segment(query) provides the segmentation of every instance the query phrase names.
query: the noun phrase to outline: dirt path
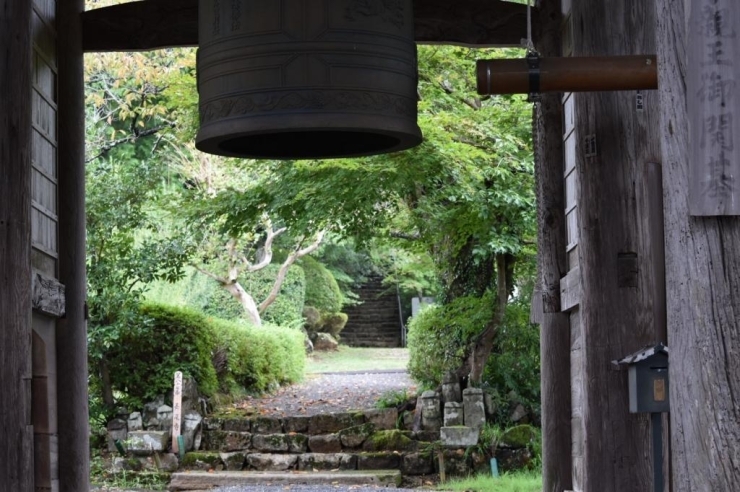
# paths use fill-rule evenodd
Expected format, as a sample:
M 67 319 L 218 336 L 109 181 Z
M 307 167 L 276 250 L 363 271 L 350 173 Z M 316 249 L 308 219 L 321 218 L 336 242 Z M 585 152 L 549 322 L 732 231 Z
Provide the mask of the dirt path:
M 390 371 L 371 371 L 315 374 L 307 375 L 305 382 L 280 389 L 276 394 L 260 398 L 249 398 L 238 404 L 237 408 L 253 413 L 278 416 L 307 415 L 373 408 L 380 397 L 392 391 L 399 392 L 405 391 L 409 394 L 416 393 L 416 387 L 404 370 L 392 370 Z

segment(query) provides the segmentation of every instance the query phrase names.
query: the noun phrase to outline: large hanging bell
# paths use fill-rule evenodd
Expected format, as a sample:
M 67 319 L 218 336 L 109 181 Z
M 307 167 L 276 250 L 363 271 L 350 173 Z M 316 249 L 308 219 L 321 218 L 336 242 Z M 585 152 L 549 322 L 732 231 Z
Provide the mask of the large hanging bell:
M 411 0 L 200 0 L 198 75 L 201 126 L 196 141 L 197 148 L 205 152 L 228 156 L 276 159 L 302 159 L 364 156 L 404 150 L 420 144 L 422 137 L 417 122 L 417 68 Z

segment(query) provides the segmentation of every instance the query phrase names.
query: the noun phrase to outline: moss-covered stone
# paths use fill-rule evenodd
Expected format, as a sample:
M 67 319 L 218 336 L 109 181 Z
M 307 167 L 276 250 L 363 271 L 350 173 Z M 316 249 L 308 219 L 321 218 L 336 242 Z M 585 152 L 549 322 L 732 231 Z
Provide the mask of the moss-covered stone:
M 254 434 L 252 443 L 255 450 L 266 452 L 285 452 L 289 451 L 290 445 L 290 440 L 288 435 L 282 434 L 267 434 L 269 435 Z
M 400 454 L 391 452 L 374 452 L 370 453 L 362 453 L 358 455 L 358 470 L 380 470 L 399 469 L 401 465 L 402 457 Z
M 288 451 L 291 453 L 303 453 L 307 452 L 308 448 L 309 437 L 303 434 L 289 434 L 287 438 L 289 447 Z
M 312 416 L 309 422 L 309 434 L 315 435 L 335 433 L 344 429 L 364 424 L 364 414 L 360 413 L 336 413 L 334 414 L 324 414 Z
M 375 432 L 375 425 L 371 423 L 368 423 L 346 429 L 339 432 L 339 436 L 342 446 L 348 448 L 356 448 L 362 445 L 368 437 Z
M 220 454 L 217 452 L 191 452 L 186 453 L 181 464 L 181 468 L 185 470 L 211 470 L 209 469 L 218 470 L 223 469 L 223 465 Z
M 366 439 L 363 445 L 363 450 L 368 451 L 405 451 L 414 452 L 418 447 L 418 442 L 411 439 L 412 433 L 407 431 L 393 430 L 382 430 L 374 433 Z
M 220 451 L 225 452 L 238 451 L 250 449 L 251 445 L 252 437 L 251 433 L 245 432 L 219 431 L 205 431 L 203 435 L 202 445 L 204 450 L 213 451 Z
M 518 449 L 528 447 L 528 445 L 537 439 L 537 432 L 531 425 L 520 425 L 506 430 L 501 436 L 499 443 L 499 447 L 506 447 Z

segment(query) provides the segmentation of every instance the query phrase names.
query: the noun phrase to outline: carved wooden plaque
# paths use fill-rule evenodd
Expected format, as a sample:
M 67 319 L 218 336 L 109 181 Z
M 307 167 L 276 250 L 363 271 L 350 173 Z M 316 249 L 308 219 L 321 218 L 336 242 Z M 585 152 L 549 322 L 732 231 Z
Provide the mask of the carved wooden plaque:
M 687 73 L 687 94 L 690 123 L 690 213 L 695 216 L 713 216 L 740 215 L 740 95 L 737 91 L 740 77 L 740 4 L 737 0 L 693 0 L 690 18 L 689 39 L 687 46 L 689 62 Z

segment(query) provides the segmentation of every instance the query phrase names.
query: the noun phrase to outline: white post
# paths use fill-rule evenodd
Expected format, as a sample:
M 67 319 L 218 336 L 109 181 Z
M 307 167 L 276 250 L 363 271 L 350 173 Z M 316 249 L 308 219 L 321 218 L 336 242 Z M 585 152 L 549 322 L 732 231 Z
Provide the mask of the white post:
M 181 433 L 182 407 L 182 386 L 183 376 L 182 372 L 177 371 L 174 376 L 173 408 L 172 440 L 172 449 L 175 454 L 179 453 L 178 437 Z

